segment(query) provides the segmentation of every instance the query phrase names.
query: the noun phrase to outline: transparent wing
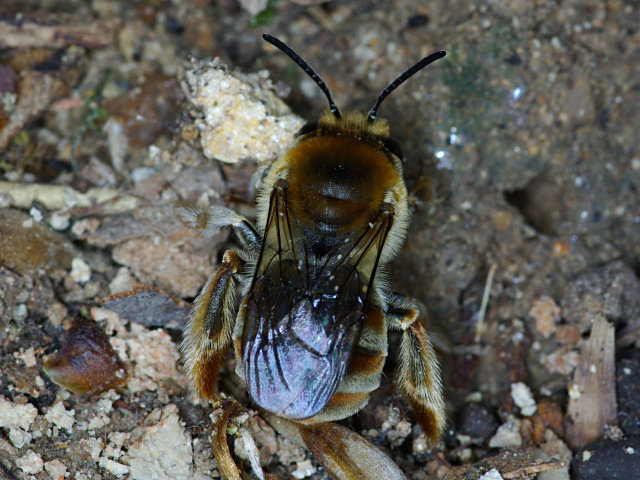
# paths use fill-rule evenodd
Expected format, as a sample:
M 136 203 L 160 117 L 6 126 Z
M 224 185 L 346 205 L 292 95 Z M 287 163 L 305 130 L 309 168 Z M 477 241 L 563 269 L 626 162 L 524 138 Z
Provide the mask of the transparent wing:
M 320 412 L 333 396 L 345 375 L 353 345 L 357 343 L 363 323 L 363 315 L 381 252 L 393 218 L 392 211 L 383 209 L 362 231 L 351 232 L 345 239 L 318 258 L 309 235 L 305 235 L 287 205 L 286 184 L 276 185 L 272 193 L 263 243 L 251 287 L 246 302 L 242 358 L 247 388 L 252 398 L 261 408 L 291 419 L 306 419 Z

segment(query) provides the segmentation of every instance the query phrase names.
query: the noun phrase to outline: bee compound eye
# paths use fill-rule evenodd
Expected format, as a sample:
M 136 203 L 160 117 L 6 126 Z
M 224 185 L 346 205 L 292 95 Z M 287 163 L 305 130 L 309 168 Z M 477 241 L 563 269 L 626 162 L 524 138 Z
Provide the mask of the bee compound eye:
M 382 140 L 385 148 L 387 150 L 398 158 L 399 160 L 404 161 L 405 157 L 401 146 L 397 141 L 391 138 L 386 138 Z
M 316 122 L 309 122 L 304 125 L 296 132 L 295 136 L 298 137 L 311 133 L 317 130 L 318 128 L 318 123 Z

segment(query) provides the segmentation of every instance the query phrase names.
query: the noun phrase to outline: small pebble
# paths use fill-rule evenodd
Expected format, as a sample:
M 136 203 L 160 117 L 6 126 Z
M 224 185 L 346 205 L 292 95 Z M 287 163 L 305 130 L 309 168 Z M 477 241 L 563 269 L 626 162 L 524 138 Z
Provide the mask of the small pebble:
M 45 418 L 48 422 L 52 423 L 59 428 L 63 428 L 69 432 L 72 432 L 73 428 L 74 421 L 74 410 L 66 410 L 63 404 L 63 402 L 59 401 L 52 406 L 46 413 Z
M 73 280 L 77 283 L 85 283 L 90 280 L 91 274 L 91 270 L 88 264 L 80 257 L 75 257 L 72 261 L 71 276 Z
M 490 439 L 489 446 L 492 448 L 516 448 L 522 446 L 522 438 L 520 432 L 521 421 L 511 415 L 508 420 L 502 425 L 498 429 L 495 435 Z
M 183 478 L 190 478 L 192 459 L 190 437 L 181 424 L 177 406 L 169 403 L 162 411 L 157 411 L 162 415 L 157 424 L 145 427 L 140 438 L 128 447 L 130 480 L 144 480 L 152 478 L 158 480 L 171 480 Z
M 478 480 L 503 480 L 503 478 L 497 469 L 493 468 L 480 477 Z
M 19 304 L 14 307 L 12 313 L 12 319 L 17 322 L 22 322 L 27 319 L 28 314 L 28 310 L 25 304 Z
M 53 212 L 49 219 L 49 225 L 55 230 L 61 231 L 67 229 L 70 224 L 70 214 L 65 214 L 58 212 Z
M 482 444 L 486 442 L 495 432 L 498 427 L 498 424 L 495 418 L 487 408 L 480 404 L 476 403 L 468 403 L 462 410 L 459 416 L 457 430 L 461 433 L 470 437 L 472 442 Z
M 522 382 L 519 382 L 511 384 L 511 395 L 514 402 L 520 409 L 523 416 L 531 416 L 537 411 L 537 406 L 531 391 L 527 385 Z
M 122 464 L 103 456 L 98 460 L 98 465 L 111 473 L 118 478 L 123 478 L 129 471 L 129 466 Z
M 26 444 L 30 443 L 32 439 L 32 435 L 30 433 L 23 430 L 19 428 L 12 428 L 9 432 L 9 440 L 16 448 L 20 449 Z
M 561 309 L 555 302 L 553 298 L 547 296 L 543 296 L 533 301 L 533 306 L 529 312 L 529 315 L 535 319 L 536 327 L 542 334 L 545 338 L 549 338 L 554 332 L 556 328 L 556 321 L 560 319 Z
M 313 475 L 317 470 L 313 465 L 309 459 L 297 463 L 296 470 L 292 472 L 292 476 L 297 479 L 301 479 L 309 477 Z
M 130 270 L 126 267 L 122 267 L 118 269 L 116 276 L 113 279 L 109 284 L 109 293 L 114 294 L 128 291 L 132 289 L 134 285 Z
M 59 459 L 54 459 L 54 460 L 44 463 L 44 468 L 47 473 L 49 473 L 51 480 L 64 480 L 66 472 L 66 467 Z
M 34 207 L 32 207 L 29 211 L 30 216 L 37 222 L 41 222 L 42 221 L 44 217 L 42 213 L 38 208 Z
M 31 403 L 21 404 L 15 403 L 0 396 L 0 427 L 11 428 L 20 428 L 26 431 L 29 430 L 37 415 L 37 410 Z
M 155 168 L 147 167 L 140 167 L 133 170 L 131 174 L 131 178 L 134 183 L 139 183 L 148 179 L 153 176 L 156 172 Z
M 28 450 L 26 454 L 16 459 L 15 462 L 17 467 L 27 474 L 35 474 L 41 472 L 43 468 L 44 463 L 40 455 L 32 450 Z

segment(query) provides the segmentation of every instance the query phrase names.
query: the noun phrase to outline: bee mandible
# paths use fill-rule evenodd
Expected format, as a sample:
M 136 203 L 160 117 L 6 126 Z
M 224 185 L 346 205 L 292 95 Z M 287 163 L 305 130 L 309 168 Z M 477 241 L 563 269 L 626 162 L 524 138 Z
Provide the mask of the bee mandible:
M 385 280 L 384 270 L 404 242 L 410 214 L 403 174 L 403 154 L 399 144 L 389 136 L 389 123 L 376 115 L 381 103 L 395 88 L 424 67 L 446 55 L 441 51 L 431 54 L 410 67 L 384 89 L 368 114 L 339 112 L 324 81 L 296 52 L 276 38 L 264 33 L 263 38 L 289 56 L 314 80 L 328 100 L 329 110 L 316 122 L 308 123 L 298 131 L 290 150 L 267 166 L 257 197 L 257 225 L 230 209 L 220 206 L 182 209 L 181 216 L 189 225 L 211 234 L 230 225 L 243 243 L 243 250 L 227 250 L 218 269 L 212 274 L 194 303 L 181 345 L 188 375 L 197 392 L 206 399 L 215 399 L 218 373 L 228 348 L 234 347 L 237 375 L 242 379 L 253 402 L 261 410 L 299 426 L 306 444 L 313 450 L 304 434 L 317 425 L 349 417 L 364 407 L 372 391 L 378 388 L 388 349 L 388 330 L 401 331 L 400 356 L 394 382 L 409 402 L 431 445 L 437 440 L 446 420 L 438 362 L 422 323 L 417 305 L 406 297 L 393 291 Z

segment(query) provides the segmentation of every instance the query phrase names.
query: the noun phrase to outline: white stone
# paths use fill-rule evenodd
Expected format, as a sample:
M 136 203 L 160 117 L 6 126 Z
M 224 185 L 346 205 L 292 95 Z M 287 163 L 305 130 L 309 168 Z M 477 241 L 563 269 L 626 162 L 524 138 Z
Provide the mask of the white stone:
M 12 319 L 16 321 L 23 321 L 27 318 L 28 314 L 28 310 L 25 304 L 19 304 L 15 306 L 14 307 L 12 313 Z
M 36 407 L 29 403 L 22 405 L 6 400 L 4 397 L 0 396 L 0 427 L 11 428 L 21 428 L 27 432 L 38 414 Z
M 178 370 L 177 366 L 180 356 L 175 344 L 167 332 L 160 329 L 151 331 L 138 324 L 131 324 L 131 337 L 126 339 L 126 345 L 128 349 L 128 357 L 134 365 L 134 374 L 127 384 L 127 388 L 134 393 L 143 390 L 153 391 L 157 389 L 157 384 L 165 379 L 171 379 L 180 385 L 185 385 L 186 381 L 182 373 Z
M 313 465 L 309 459 L 297 463 L 296 470 L 292 472 L 292 476 L 298 479 L 301 479 L 312 476 L 317 470 Z
M 43 219 L 44 218 L 42 213 L 39 209 L 35 207 L 31 207 L 29 211 L 30 216 L 37 222 L 40 223 Z
M 179 422 L 177 405 L 171 404 L 164 408 L 160 421 L 155 425 L 145 428 L 139 440 L 128 448 L 128 454 L 130 458 L 130 480 L 146 480 L 150 478 L 157 480 L 188 480 L 192 478 L 191 470 L 192 456 L 191 439 Z
M 37 361 L 35 357 L 35 352 L 33 347 L 31 347 L 24 352 L 21 348 L 19 352 L 13 352 L 14 357 L 22 359 L 27 367 L 33 367 L 37 365 Z
M 49 225 L 55 230 L 61 231 L 67 229 L 70 223 L 70 215 L 67 213 L 53 212 L 49 219 Z
M 64 480 L 67 468 L 60 460 L 54 458 L 54 460 L 44 463 L 44 468 L 49 474 L 51 480 Z
M 20 428 L 11 428 L 9 432 L 9 439 L 14 446 L 19 449 L 23 447 L 26 444 L 30 443 L 32 439 L 32 435 L 24 430 Z
M 90 456 L 93 460 L 97 462 L 100 457 L 104 444 L 103 439 L 99 438 L 90 437 L 85 439 L 81 439 L 80 442 L 84 449 Z
M 203 110 L 204 120 L 197 123 L 204 154 L 208 158 L 234 163 L 247 158 L 253 158 L 261 162 L 279 157 L 290 144 L 296 131 L 304 125 L 304 121 L 291 113 L 289 109 L 274 93 L 270 87 L 270 81 L 255 75 L 246 75 L 230 72 L 217 59 L 212 62 L 204 62 L 194 65 L 186 74 L 190 100 Z
M 107 458 L 103 456 L 99 458 L 98 465 L 101 467 L 110 472 L 114 475 L 119 478 L 123 478 L 129 471 L 129 467 L 123 464 Z M 156 478 L 154 477 L 146 477 L 149 478 Z
M 72 260 L 71 271 L 71 276 L 73 280 L 77 283 L 85 283 L 90 280 L 91 274 L 91 270 L 89 266 L 84 259 L 80 257 L 76 257 Z
M 537 406 L 531 391 L 527 385 L 522 382 L 519 382 L 511 384 L 511 395 L 514 402 L 520 409 L 523 416 L 531 416 L 537 411 Z
M 503 478 L 497 469 L 493 468 L 480 477 L 479 480 L 503 480 Z
M 521 421 L 510 415 L 509 419 L 502 425 L 498 429 L 495 435 L 490 439 L 489 446 L 492 448 L 511 448 L 520 447 L 522 444 L 522 438 L 520 432 Z
M 568 386 L 568 394 L 571 399 L 578 399 L 581 397 L 582 393 L 579 386 L 573 383 Z
M 121 267 L 117 272 L 116 276 L 113 279 L 109 284 L 109 293 L 114 294 L 131 290 L 133 287 L 133 279 L 129 270 L 127 267 Z
M 112 410 L 113 401 L 108 398 L 101 398 L 93 408 L 95 415 L 90 418 L 84 429 L 92 431 L 99 429 L 107 425 L 111 422 L 109 414 Z
M 138 167 L 131 172 L 131 178 L 133 182 L 137 184 L 146 180 L 150 178 L 156 174 L 156 170 L 151 167 Z M 153 155 L 151 152 L 153 146 L 149 147 L 151 158 Z
M 74 422 L 75 422 L 74 418 L 75 410 L 65 410 L 63 403 L 59 401 L 52 406 L 47 412 L 45 416 L 45 419 L 59 428 L 62 428 L 66 430 L 71 433 L 73 429 Z
M 24 456 L 20 457 L 15 460 L 16 466 L 24 472 L 28 474 L 35 474 L 41 472 L 43 469 L 43 465 L 44 463 L 40 455 L 29 449 Z

